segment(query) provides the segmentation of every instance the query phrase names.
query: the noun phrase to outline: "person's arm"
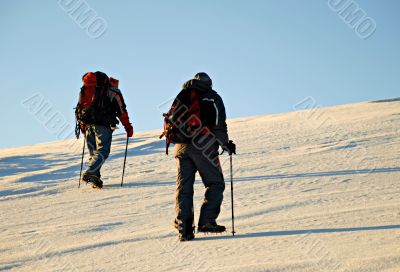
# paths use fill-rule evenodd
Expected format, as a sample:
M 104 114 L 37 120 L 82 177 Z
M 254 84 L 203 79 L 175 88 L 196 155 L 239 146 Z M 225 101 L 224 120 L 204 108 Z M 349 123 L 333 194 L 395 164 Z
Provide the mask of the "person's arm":
M 132 137 L 133 135 L 133 128 L 131 123 L 129 117 L 128 113 L 126 109 L 126 105 L 123 98 L 122 94 L 119 89 L 110 89 L 109 92 L 111 99 L 112 105 L 113 107 L 116 111 L 118 119 L 120 120 L 126 131 L 128 137 Z
M 219 143 L 224 151 L 228 151 L 229 155 L 236 154 L 236 144 L 234 144 L 232 140 L 229 140 L 228 131 L 226 121 L 226 114 L 224 105 L 222 100 L 218 95 L 218 99 L 216 99 L 216 105 L 219 112 L 217 117 L 218 123 L 214 128 L 213 130 Z
M 223 146 L 227 144 L 229 140 L 228 134 L 228 130 L 226 120 L 226 113 L 224 104 L 220 96 L 218 95 L 217 95 L 213 102 L 215 106 L 216 112 L 215 126 L 213 127 L 213 131 L 220 145 Z

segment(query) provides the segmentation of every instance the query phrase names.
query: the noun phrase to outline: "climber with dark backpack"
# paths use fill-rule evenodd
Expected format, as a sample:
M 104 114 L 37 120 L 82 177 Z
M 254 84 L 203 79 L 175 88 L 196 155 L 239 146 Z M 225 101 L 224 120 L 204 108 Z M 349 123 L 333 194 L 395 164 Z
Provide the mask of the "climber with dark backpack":
M 179 231 L 179 241 L 186 241 L 194 239 L 193 187 L 197 170 L 198 171 L 206 188 L 205 198 L 201 207 L 198 225 L 198 232 L 220 233 L 226 231 L 225 227 L 217 224 L 216 220 L 220 212 L 225 185 L 222 170 L 219 159 L 219 147 L 229 152 L 229 154 L 236 153 L 236 146 L 228 137 L 225 108 L 222 99 L 212 88 L 212 79 L 205 73 L 197 73 L 195 77 L 184 84 L 182 90 L 177 96 L 168 112 L 164 114 L 164 130 L 160 138 L 166 137 L 166 154 L 171 143 L 175 144 L 174 154 L 178 170 L 176 185 L 176 202 L 175 206 L 176 214 L 174 226 Z
M 169 147 L 171 143 L 177 144 L 182 143 L 187 143 L 197 136 L 210 134 L 211 130 L 218 135 L 218 140 L 222 143 L 226 141 L 226 129 L 223 124 L 219 124 L 220 117 L 225 121 L 225 109 L 221 98 L 215 91 L 211 89 L 211 83 L 204 81 L 204 77 L 208 79 L 208 75 L 204 73 L 197 73 L 197 78 L 187 81 L 183 86 L 182 90 L 175 99 L 168 113 L 163 114 L 164 118 L 164 130 L 160 136 L 160 139 L 166 137 L 166 154 L 168 155 Z M 199 75 L 203 75 L 203 80 L 201 80 Z
M 80 92 L 79 101 L 75 110 L 75 115 L 77 123 L 75 132 L 78 139 L 81 131 L 84 135 L 90 155 L 88 166 L 81 179 L 95 188 L 102 188 L 103 184 L 101 177 L 100 170 L 110 153 L 113 131 L 118 129 L 119 120 L 125 128 L 128 138 L 133 136 L 133 128 L 129 118 L 125 103 L 121 92 L 118 88 L 118 80 L 108 77 L 105 73 L 97 71 L 98 72 L 88 72 L 82 77 L 83 85 Z

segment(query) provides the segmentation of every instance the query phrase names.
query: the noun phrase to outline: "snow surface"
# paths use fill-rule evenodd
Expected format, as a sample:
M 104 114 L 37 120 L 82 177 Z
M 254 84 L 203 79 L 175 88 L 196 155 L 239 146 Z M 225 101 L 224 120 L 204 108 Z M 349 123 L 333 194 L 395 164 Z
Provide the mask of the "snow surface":
M 172 156 L 166 157 L 164 153 L 164 141 L 158 139 L 160 131 L 152 131 L 136 134 L 129 147 L 125 183 L 124 187 L 120 188 L 125 140 L 124 135 L 115 135 L 111 155 L 103 169 L 105 190 L 93 190 L 85 186 L 77 189 L 82 141 L 68 140 L 15 148 L 0 148 L 0 270 L 25 271 L 394 271 L 400 270 L 400 100 L 389 100 L 299 111 L 292 113 L 234 119 L 229 122 L 230 137 L 236 141 L 239 155 L 234 156 L 234 180 L 236 237 L 231 237 L 231 220 L 229 174 L 229 157 L 223 154 L 222 161 L 227 183 L 222 211 L 218 223 L 228 226 L 228 232 L 222 235 L 197 234 L 194 241 L 180 243 L 172 224 L 174 217 L 175 163 Z M 204 188 L 198 177 L 195 187 L 195 210 L 197 218 Z

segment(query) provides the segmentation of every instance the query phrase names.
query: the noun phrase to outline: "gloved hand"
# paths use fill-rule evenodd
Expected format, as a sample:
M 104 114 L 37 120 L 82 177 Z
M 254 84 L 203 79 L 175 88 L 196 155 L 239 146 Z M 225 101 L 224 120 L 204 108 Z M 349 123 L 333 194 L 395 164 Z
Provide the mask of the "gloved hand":
M 125 126 L 125 129 L 127 133 L 127 137 L 129 137 L 129 138 L 133 136 L 134 130 L 131 124 L 129 122 L 129 125 Z
M 119 118 L 122 124 L 125 128 L 128 137 L 132 137 L 134 131 L 131 123 L 130 122 L 129 117 L 127 112 L 126 112 L 122 114 L 121 115 Z
M 80 124 L 80 129 L 82 133 L 82 134 L 86 135 L 86 126 L 84 124 Z
M 236 146 L 233 142 L 232 140 L 228 140 L 230 141 L 222 147 L 224 151 L 225 150 L 227 151 L 229 155 L 236 154 Z

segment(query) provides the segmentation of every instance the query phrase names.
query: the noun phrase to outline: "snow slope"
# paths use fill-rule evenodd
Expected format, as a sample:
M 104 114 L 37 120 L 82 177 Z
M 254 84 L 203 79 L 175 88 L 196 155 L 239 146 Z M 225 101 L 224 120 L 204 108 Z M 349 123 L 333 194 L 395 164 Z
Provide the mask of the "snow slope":
M 174 217 L 175 163 L 173 157 L 164 155 L 164 142 L 157 139 L 160 131 L 151 131 L 137 134 L 130 144 L 124 188 L 119 186 L 122 169 L 125 140 L 124 136 L 115 135 L 111 156 L 103 168 L 105 190 L 92 190 L 86 187 L 77 188 L 82 141 L 67 140 L 24 147 L 0 149 L 0 270 L 23 271 L 394 271 L 400 270 L 400 100 L 390 100 L 300 111 L 284 114 L 233 119 L 229 123 L 230 135 L 238 145 L 238 155 L 234 156 L 234 182 L 236 226 L 237 236 L 231 237 L 230 189 L 228 185 L 219 222 L 228 226 L 228 232 L 218 236 L 197 234 L 195 241 L 180 243 L 172 224 Z M 196 181 L 195 205 L 197 217 L 204 190 L 201 181 Z M 223 155 L 222 159 L 225 176 L 229 177 L 228 156 Z

